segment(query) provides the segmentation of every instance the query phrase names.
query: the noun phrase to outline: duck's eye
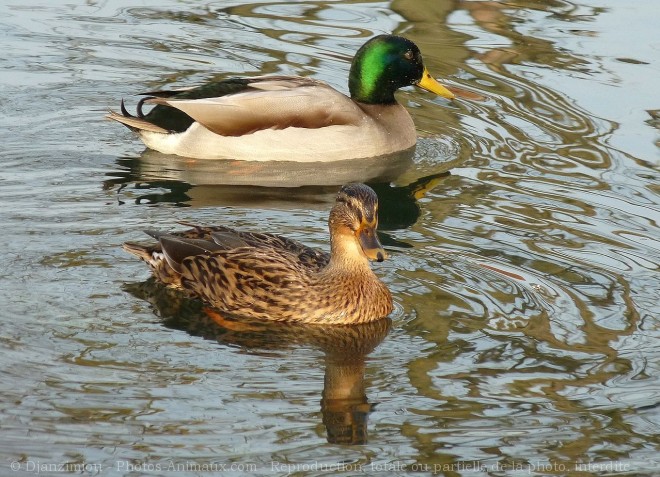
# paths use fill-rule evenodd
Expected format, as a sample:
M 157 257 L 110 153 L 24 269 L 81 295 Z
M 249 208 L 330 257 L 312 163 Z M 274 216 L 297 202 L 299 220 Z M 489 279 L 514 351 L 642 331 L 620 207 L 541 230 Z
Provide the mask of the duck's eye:
M 409 61 L 413 60 L 414 56 L 414 53 L 411 51 L 413 50 L 409 50 L 404 53 L 404 58 Z

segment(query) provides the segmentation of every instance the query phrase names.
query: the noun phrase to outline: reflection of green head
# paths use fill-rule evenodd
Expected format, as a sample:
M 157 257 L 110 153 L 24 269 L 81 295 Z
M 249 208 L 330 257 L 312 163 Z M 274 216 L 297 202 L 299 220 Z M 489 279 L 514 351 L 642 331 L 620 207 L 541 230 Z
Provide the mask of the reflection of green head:
M 391 35 L 381 35 L 373 38 L 363 45 L 356 54 L 353 60 L 349 76 L 349 90 L 352 99 L 365 103 L 374 104 L 390 104 L 395 102 L 394 93 L 399 88 L 415 84 L 421 80 L 424 69 L 420 51 L 414 43 L 402 37 Z

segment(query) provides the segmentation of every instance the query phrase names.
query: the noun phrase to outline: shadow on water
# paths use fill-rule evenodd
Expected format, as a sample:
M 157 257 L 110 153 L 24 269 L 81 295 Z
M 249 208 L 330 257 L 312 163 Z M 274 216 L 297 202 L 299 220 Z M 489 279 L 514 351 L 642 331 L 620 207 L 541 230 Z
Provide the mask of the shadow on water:
M 226 345 L 237 346 L 251 353 L 260 353 L 286 350 L 295 347 L 305 347 L 322 351 L 325 356 L 324 384 L 321 396 L 321 411 L 328 442 L 339 444 L 366 444 L 368 435 L 367 426 L 369 414 L 373 406 L 368 400 L 364 383 L 366 358 L 385 338 L 391 327 L 391 320 L 387 318 L 371 323 L 349 326 L 307 326 L 285 323 L 272 323 L 253 320 L 237 319 L 220 314 L 206 307 L 201 301 L 186 298 L 179 292 L 166 288 L 151 278 L 143 282 L 124 284 L 123 289 L 137 298 L 149 302 L 166 327 L 178 330 Z

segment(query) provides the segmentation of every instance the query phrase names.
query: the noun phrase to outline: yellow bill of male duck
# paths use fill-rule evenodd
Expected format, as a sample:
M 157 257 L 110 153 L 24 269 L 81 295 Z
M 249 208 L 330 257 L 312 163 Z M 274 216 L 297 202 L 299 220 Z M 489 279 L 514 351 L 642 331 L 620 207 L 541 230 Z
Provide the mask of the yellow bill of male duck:
M 394 308 L 390 291 L 371 269 L 370 260 L 383 261 L 387 256 L 376 234 L 378 219 L 378 199 L 374 190 L 363 184 L 349 184 L 341 188 L 329 215 L 330 253 L 314 249 L 294 240 L 275 234 L 238 231 L 225 226 L 197 226 L 182 232 L 168 233 L 145 231 L 159 242 L 152 244 L 124 243 L 124 249 L 148 263 L 157 281 L 204 301 L 220 311 L 233 316 L 264 320 L 313 324 L 344 325 L 373 322 L 389 315 Z
M 396 99 L 394 94 L 399 88 L 414 85 L 448 99 L 454 99 L 454 93 L 434 79 L 424 65 L 419 48 L 410 40 L 396 35 L 379 35 L 367 41 L 358 51 L 352 61 L 348 81 L 349 97 L 318 80 L 296 76 L 260 76 L 249 78 L 232 78 L 186 89 L 143 92 L 135 115 L 129 113 L 122 100 L 120 113 L 112 111 L 105 117 L 123 124 L 136 133 L 147 147 L 163 153 L 198 159 L 233 159 L 237 160 L 317 162 L 367 158 L 388 155 L 414 148 L 417 140 L 417 132 L 410 114 Z M 145 104 L 155 106 L 147 114 L 142 110 Z

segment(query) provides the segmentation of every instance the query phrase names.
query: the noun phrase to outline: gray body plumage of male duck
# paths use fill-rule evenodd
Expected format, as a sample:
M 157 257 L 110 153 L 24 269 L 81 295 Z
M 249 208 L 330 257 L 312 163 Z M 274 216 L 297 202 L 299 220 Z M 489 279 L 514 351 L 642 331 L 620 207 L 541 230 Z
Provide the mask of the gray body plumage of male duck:
M 296 241 L 275 234 L 243 232 L 222 226 L 208 227 L 199 226 L 180 233 L 146 232 L 159 241 L 152 245 L 125 243 L 123 248 L 149 264 L 156 279 L 168 286 L 181 289 L 222 311 L 238 317 L 267 320 L 316 324 L 346 325 L 370 322 L 386 317 L 393 309 L 392 297 L 386 286 L 379 280 L 370 267 L 369 260 L 384 261 L 386 254 L 376 236 L 378 199 L 374 191 L 364 184 L 350 184 L 341 188 L 329 216 L 331 254 L 317 250 Z
M 147 147 L 165 153 L 199 159 L 230 159 L 260 161 L 297 161 L 301 162 L 332 161 L 365 158 L 398 153 L 415 146 L 417 138 L 415 126 L 407 110 L 396 101 L 394 92 L 401 87 L 415 85 L 446 98 L 454 98 L 454 94 L 435 80 L 424 66 L 419 48 L 411 40 L 395 35 L 381 35 L 368 40 L 354 56 L 349 75 L 350 98 L 321 81 L 297 76 L 265 76 L 227 79 L 184 90 L 148 92 L 138 106 L 136 116 L 131 115 L 122 104 L 121 113 L 112 112 L 106 117 L 126 125 L 137 134 Z M 147 114 L 142 113 L 143 104 L 157 105 Z

